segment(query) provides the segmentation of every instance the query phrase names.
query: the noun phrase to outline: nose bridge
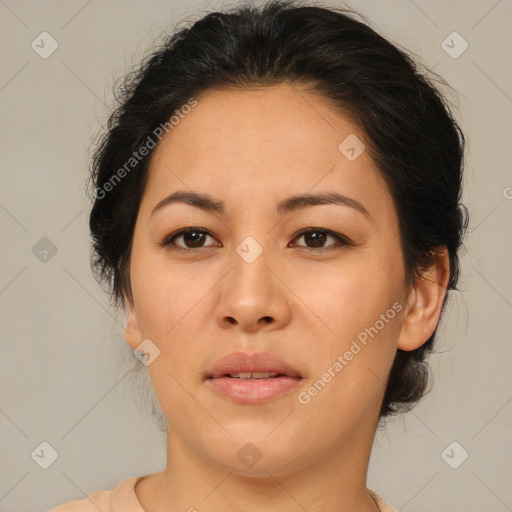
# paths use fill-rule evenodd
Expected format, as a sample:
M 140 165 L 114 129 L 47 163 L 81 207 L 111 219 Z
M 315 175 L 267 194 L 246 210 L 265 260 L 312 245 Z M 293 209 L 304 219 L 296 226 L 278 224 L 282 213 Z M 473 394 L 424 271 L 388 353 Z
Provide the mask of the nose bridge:
M 248 235 L 235 247 L 229 261 L 230 271 L 222 283 L 221 297 L 217 306 L 217 316 L 219 321 L 231 325 L 235 323 L 247 330 L 253 330 L 259 325 L 272 323 L 281 325 L 289 316 L 284 290 L 272 269 L 275 265 L 273 256 L 274 252 L 269 245 L 271 238 L 261 235 Z M 260 237 L 261 243 L 257 240 L 256 236 Z
M 230 278 L 230 285 L 235 287 L 229 291 L 241 292 L 241 295 L 246 294 L 248 301 L 250 295 L 256 293 L 261 300 L 264 294 L 268 300 L 268 298 L 272 284 L 271 275 L 269 268 L 272 264 L 271 259 L 271 250 L 268 237 L 264 240 L 259 236 L 261 243 L 252 235 L 248 235 L 236 246 L 231 258 L 230 262 L 233 267 Z
M 275 232 L 269 233 L 268 221 L 265 216 L 265 212 L 271 208 L 270 204 L 265 204 L 263 210 L 263 214 L 255 209 L 251 209 L 250 206 L 254 197 L 254 190 L 251 194 L 247 190 L 245 208 L 238 212 L 237 219 L 232 234 L 238 243 L 235 242 L 231 263 L 235 266 L 235 272 L 250 276 L 255 273 L 269 272 L 265 265 L 270 265 L 271 256 L 272 250 L 275 245 L 272 239 Z

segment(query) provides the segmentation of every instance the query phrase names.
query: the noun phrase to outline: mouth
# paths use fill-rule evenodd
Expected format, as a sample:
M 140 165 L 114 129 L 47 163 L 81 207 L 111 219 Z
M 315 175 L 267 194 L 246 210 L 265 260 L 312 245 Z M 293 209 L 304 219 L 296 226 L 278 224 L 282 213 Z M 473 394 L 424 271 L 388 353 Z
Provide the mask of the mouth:
M 274 378 L 284 376 L 294 378 L 303 378 L 300 372 L 287 362 L 275 355 L 263 352 L 257 353 L 247 353 L 239 351 L 229 354 L 216 360 L 207 371 L 205 377 L 209 379 L 214 378 L 226 377 L 246 379 L 257 379 Z
M 239 404 L 261 404 L 277 398 L 288 393 L 297 388 L 303 376 L 289 364 L 274 355 L 267 353 L 248 354 L 240 352 L 235 352 L 216 361 L 206 376 L 206 382 L 212 391 L 223 398 Z
M 295 390 L 299 385 L 302 379 L 299 377 L 292 377 L 280 374 L 274 375 L 268 372 L 247 372 L 242 374 L 226 375 L 218 377 L 210 377 L 206 382 L 210 389 L 219 396 L 232 402 L 239 404 L 262 404 L 274 400 Z
M 286 377 L 287 375 L 281 373 L 267 372 L 241 372 L 237 373 L 231 374 L 226 374 L 221 377 L 233 378 L 246 380 L 249 379 L 266 379 L 271 378 Z

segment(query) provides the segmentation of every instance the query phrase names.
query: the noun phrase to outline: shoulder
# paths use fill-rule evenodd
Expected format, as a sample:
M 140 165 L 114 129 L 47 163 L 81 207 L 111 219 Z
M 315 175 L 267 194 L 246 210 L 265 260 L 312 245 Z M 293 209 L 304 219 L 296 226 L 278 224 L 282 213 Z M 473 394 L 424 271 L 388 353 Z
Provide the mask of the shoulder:
M 138 512 L 140 505 L 137 500 L 134 489 L 135 483 L 140 477 L 130 477 L 121 481 L 111 490 L 99 490 L 92 493 L 85 498 L 69 501 L 50 510 L 47 512 L 98 512 L 99 509 L 103 512 L 125 512 L 125 510 L 134 511 Z
M 397 512 L 395 508 L 391 507 L 388 503 L 386 503 L 382 497 L 381 497 L 375 492 L 369 489 L 368 488 L 368 492 L 370 495 L 374 500 L 379 508 L 380 512 Z
M 105 491 L 96 491 L 92 493 L 86 498 L 69 501 L 50 510 L 49 512 L 97 512 L 98 509 L 104 512 L 111 512 L 112 490 Z

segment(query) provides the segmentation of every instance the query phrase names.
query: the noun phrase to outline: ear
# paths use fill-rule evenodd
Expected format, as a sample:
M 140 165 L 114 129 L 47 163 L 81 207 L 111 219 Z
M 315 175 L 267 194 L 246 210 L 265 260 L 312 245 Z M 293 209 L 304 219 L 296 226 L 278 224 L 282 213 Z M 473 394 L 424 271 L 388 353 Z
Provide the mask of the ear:
M 429 269 L 419 277 L 409 295 L 403 322 L 397 344 L 398 348 L 405 351 L 410 351 L 418 348 L 428 340 L 437 326 L 440 316 L 450 275 L 449 258 L 447 248 L 443 246 L 436 251 L 436 259 Z
M 126 321 L 124 335 L 126 341 L 131 348 L 135 349 L 142 341 L 139 325 L 136 312 L 134 306 L 129 299 L 125 295 L 125 315 Z

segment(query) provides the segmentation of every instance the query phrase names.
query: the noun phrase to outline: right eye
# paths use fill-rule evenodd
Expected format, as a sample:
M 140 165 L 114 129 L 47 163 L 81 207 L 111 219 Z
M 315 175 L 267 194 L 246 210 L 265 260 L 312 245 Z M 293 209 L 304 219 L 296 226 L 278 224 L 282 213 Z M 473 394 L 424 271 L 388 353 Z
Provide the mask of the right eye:
M 202 228 L 192 227 L 188 227 L 179 230 L 166 237 L 159 245 L 170 249 L 171 250 L 181 252 L 188 252 L 205 247 L 203 244 L 208 236 L 211 236 L 209 231 Z M 174 241 L 182 237 L 184 245 L 177 245 Z

